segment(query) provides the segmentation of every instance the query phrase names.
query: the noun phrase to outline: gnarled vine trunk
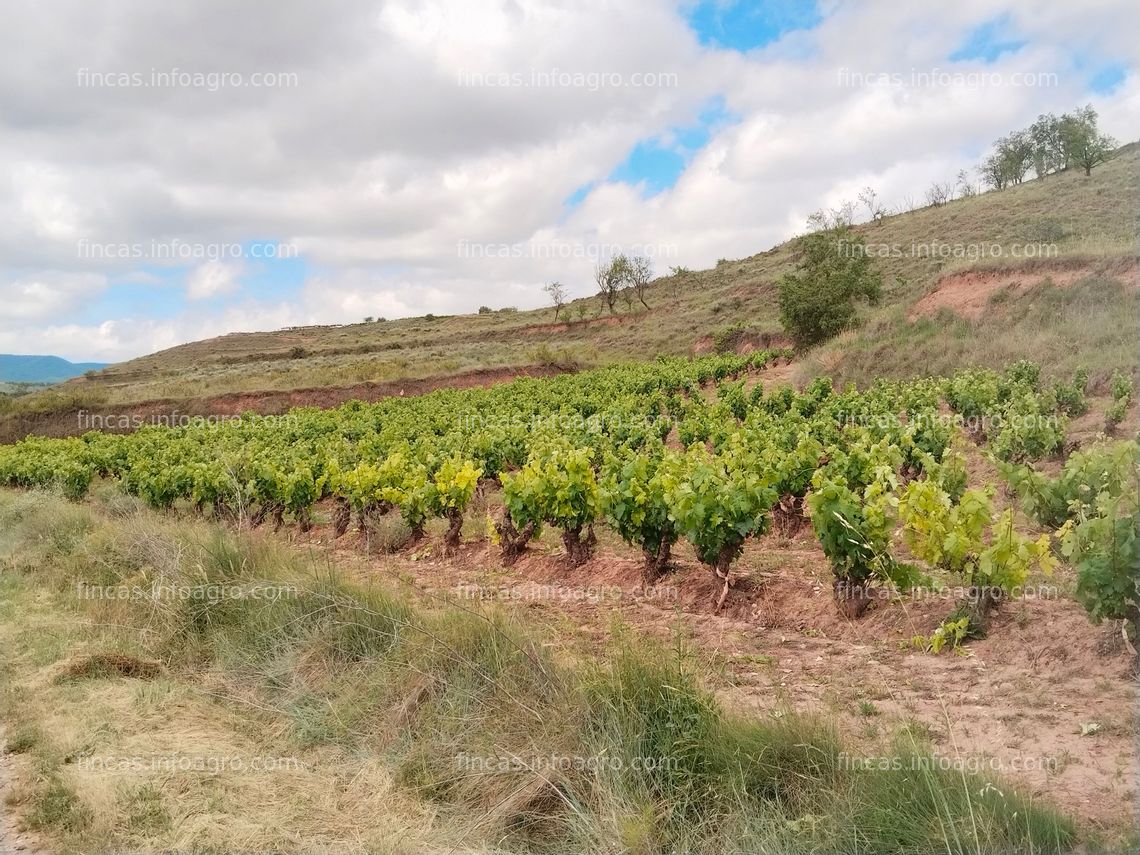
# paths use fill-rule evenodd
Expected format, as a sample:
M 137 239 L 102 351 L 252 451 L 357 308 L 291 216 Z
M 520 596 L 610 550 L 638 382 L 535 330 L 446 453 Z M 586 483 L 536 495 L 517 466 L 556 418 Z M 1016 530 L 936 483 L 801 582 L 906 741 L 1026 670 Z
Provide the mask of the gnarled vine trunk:
M 342 536 L 346 533 L 351 522 L 351 505 L 347 499 L 341 497 L 336 500 L 333 518 L 334 537 L 338 538 Z
M 461 534 L 463 522 L 463 515 L 461 511 L 455 508 L 450 508 L 446 513 L 446 517 L 450 523 L 444 538 L 444 552 L 445 556 L 452 556 L 458 549 L 461 543 Z
M 803 497 L 786 494 L 772 508 L 773 527 L 777 532 L 786 537 L 794 537 L 809 522 L 803 513 L 804 501 Z
M 671 543 L 667 540 L 663 540 L 656 549 L 644 549 L 645 560 L 643 574 L 644 583 L 648 586 L 657 582 L 667 571 L 671 556 Z
M 999 608 L 1005 596 L 1004 590 L 999 587 L 973 585 L 966 590 L 965 614 L 969 617 L 969 628 L 971 633 L 980 637 L 987 632 L 989 619 L 991 612 Z
M 847 619 L 854 620 L 862 616 L 870 604 L 871 599 L 866 582 L 855 582 L 851 580 L 836 579 L 833 584 L 833 595 L 840 614 Z
M 720 550 L 712 567 L 717 578 L 724 581 L 722 590 L 715 604 L 714 611 L 719 613 L 723 607 L 734 581 L 731 575 L 731 567 L 733 563 L 743 550 L 743 542 L 725 544 Z
M 538 527 L 532 522 L 528 523 L 520 530 L 516 528 L 508 513 L 504 512 L 500 520 L 494 524 L 500 540 L 501 548 L 501 560 L 506 567 L 514 564 L 526 550 L 529 542 Z
M 592 556 L 597 541 L 592 525 L 587 528 L 586 536 L 582 536 L 582 526 L 577 526 L 563 530 L 562 538 L 571 567 L 578 567 L 589 561 Z

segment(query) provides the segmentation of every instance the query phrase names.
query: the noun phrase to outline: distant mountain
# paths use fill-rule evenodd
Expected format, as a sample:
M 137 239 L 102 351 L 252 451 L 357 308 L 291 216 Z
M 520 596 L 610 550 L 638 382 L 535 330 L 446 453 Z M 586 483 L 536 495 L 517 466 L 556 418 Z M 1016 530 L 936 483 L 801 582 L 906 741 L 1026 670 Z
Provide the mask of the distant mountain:
M 73 363 L 60 357 L 47 355 L 20 355 L 0 354 L 0 382 L 45 383 L 55 383 L 79 376 L 90 370 L 96 370 L 106 367 L 107 363 Z

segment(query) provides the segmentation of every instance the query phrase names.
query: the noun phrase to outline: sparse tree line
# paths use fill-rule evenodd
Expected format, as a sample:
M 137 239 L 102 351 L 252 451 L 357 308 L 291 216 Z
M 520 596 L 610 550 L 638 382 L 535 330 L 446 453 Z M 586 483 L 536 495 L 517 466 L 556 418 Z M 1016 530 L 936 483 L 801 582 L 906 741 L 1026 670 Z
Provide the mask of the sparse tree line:
M 651 308 L 646 299 L 648 288 L 653 278 L 653 263 L 648 257 L 619 254 L 605 261 L 598 261 L 594 270 L 595 293 L 599 300 L 598 314 L 607 309 L 612 316 L 616 314 L 619 303 L 624 305 L 627 312 L 632 312 L 636 300 L 646 309 Z M 569 316 L 568 304 L 569 294 L 567 287 L 557 280 L 543 286 L 543 290 L 547 295 L 555 312 L 555 322 L 564 311 Z M 588 312 L 587 301 L 579 301 L 576 306 L 577 318 L 582 321 Z M 676 268 L 673 275 L 688 273 L 681 268 Z
M 849 228 L 854 225 L 859 214 L 865 210 L 867 221 L 878 225 L 888 216 L 912 211 L 922 207 L 938 207 L 956 199 L 967 198 L 977 195 L 983 187 L 998 190 L 1023 183 L 1031 173 L 1039 179 L 1078 166 L 1089 176 L 1093 167 L 1110 159 L 1118 144 L 1116 140 L 1098 130 L 1098 114 L 1090 104 L 1063 115 L 1043 114 L 1027 128 L 1013 132 L 995 141 L 993 151 L 977 168 L 982 186 L 972 180 L 970 170 L 961 169 L 953 180 L 932 183 L 921 200 L 909 193 L 894 210 L 884 205 L 873 187 L 867 186 L 857 195 L 857 201 L 845 200 L 835 208 L 817 210 L 808 217 L 809 232 Z
M 1015 131 L 994 142 L 993 152 L 978 169 L 986 186 L 999 190 L 1022 183 L 1032 169 L 1037 179 L 1078 166 L 1089 176 L 1093 167 L 1109 159 L 1118 144 L 1113 138 L 1099 131 L 1097 113 L 1090 104 L 1060 116 L 1050 113 L 1041 115 L 1027 128 Z

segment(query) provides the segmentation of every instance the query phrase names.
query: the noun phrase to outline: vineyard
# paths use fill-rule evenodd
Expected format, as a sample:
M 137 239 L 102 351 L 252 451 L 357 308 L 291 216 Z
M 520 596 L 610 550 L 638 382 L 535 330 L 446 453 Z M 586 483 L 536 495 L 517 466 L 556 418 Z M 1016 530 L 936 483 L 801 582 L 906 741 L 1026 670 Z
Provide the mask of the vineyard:
M 523 379 L 488 389 L 443 390 L 419 397 L 348 403 L 334 410 L 298 409 L 283 417 L 254 417 L 177 428 L 147 427 L 127 436 L 94 432 L 72 439 L 29 438 L 0 450 L 0 485 L 53 488 L 78 501 L 96 479 L 110 479 L 157 510 L 186 504 L 220 519 L 312 528 L 316 505 L 328 510 L 336 537 L 397 513 L 419 541 L 432 518 L 445 519 L 444 554 L 460 548 L 463 523 L 475 493 L 501 486 L 502 509 L 486 521 L 506 566 L 519 559 L 544 526 L 559 530 L 568 571 L 589 561 L 597 546 L 595 527 L 606 525 L 644 554 L 644 580 L 650 585 L 669 572 L 672 552 L 683 538 L 717 581 L 719 611 L 734 584 L 733 566 L 747 542 L 771 528 L 810 524 L 831 566 L 837 607 L 846 617 L 859 618 L 870 601 L 868 585 L 906 590 L 949 581 L 966 586 L 969 596 L 924 645 L 935 651 L 983 632 L 989 610 L 1024 585 L 1032 572 L 1050 573 L 1062 559 L 1077 569 L 1077 596 L 1095 621 L 1137 618 L 1137 442 L 1112 438 L 1133 398 L 1131 378 L 1116 374 L 1102 439 L 1073 452 L 1066 441 L 1066 421 L 1087 411 L 1087 375 L 1045 384 L 1035 363 L 1019 362 L 1003 371 L 967 370 L 948 378 L 930 378 L 838 390 L 823 378 L 799 392 L 787 386 L 765 388 L 764 371 L 787 353 L 767 350 L 744 356 L 668 358 L 545 379 Z M 995 511 L 994 485 L 968 489 L 964 450 L 971 441 L 993 460 L 1027 515 L 1046 529 L 1035 538 L 1018 529 L 1013 508 Z M 1041 462 L 1065 461 L 1053 476 Z

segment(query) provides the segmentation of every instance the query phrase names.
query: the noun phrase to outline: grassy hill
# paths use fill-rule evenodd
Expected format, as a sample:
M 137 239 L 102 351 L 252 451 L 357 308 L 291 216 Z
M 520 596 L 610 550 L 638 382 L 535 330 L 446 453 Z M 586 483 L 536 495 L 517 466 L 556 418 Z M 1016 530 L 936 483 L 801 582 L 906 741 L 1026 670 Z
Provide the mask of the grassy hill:
M 805 356 L 795 367 L 795 380 L 826 373 L 840 380 L 868 381 L 874 377 L 944 372 L 968 363 L 1001 364 L 1012 358 L 1037 358 L 1050 370 L 1069 372 L 1080 363 L 1091 369 L 1095 385 L 1117 368 L 1135 370 L 1137 317 L 1135 200 L 1140 192 L 1140 147 L 1133 142 L 1087 177 L 1076 170 L 1006 189 L 896 215 L 857 228 L 873 249 L 885 282 L 881 307 L 865 311 L 858 328 Z M 556 324 L 553 309 L 414 318 L 337 326 L 300 327 L 270 332 L 237 333 L 184 345 L 106 368 L 52 390 L 8 403 L 0 435 L 68 431 L 65 415 L 86 407 L 136 408 L 144 401 L 203 415 L 217 410 L 216 396 L 229 395 L 227 406 L 273 412 L 298 403 L 328 404 L 354 397 L 372 397 L 414 389 L 498 379 L 516 369 L 567 368 L 673 354 L 748 347 L 783 341 L 776 302 L 778 278 L 794 264 L 793 244 L 788 242 L 754 256 L 721 262 L 712 269 L 659 278 L 650 288 L 649 308 L 603 315 L 596 298 L 574 301 Z

